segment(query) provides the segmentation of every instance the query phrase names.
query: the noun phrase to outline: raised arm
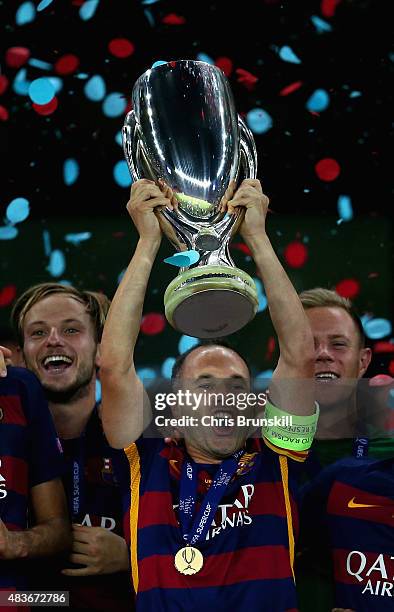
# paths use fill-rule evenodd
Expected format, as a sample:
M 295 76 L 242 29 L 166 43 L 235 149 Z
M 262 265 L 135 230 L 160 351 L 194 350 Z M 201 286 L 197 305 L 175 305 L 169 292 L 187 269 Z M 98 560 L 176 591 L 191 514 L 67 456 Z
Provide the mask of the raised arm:
M 248 179 L 243 181 L 232 200 L 226 205 L 231 214 L 238 205 L 246 208 L 246 214 L 240 229 L 240 233 L 250 249 L 264 285 L 271 319 L 278 338 L 280 355 L 273 377 L 275 383 L 271 389 L 271 397 L 279 407 L 293 414 L 306 415 L 314 413 L 314 343 L 309 323 L 297 294 L 275 253 L 266 232 L 265 223 L 269 200 L 262 190 L 259 180 Z M 309 377 L 310 384 L 305 383 Z
M 102 419 L 105 432 L 109 443 L 116 448 L 124 448 L 136 440 L 150 421 L 151 416 L 147 398 L 141 381 L 137 376 L 134 363 L 134 350 L 139 331 L 145 295 L 150 274 L 161 240 L 161 231 L 155 212 L 166 206 L 173 207 L 170 199 L 153 182 L 144 179 L 133 183 L 127 209 L 139 234 L 139 240 L 134 254 L 112 301 L 105 325 L 101 344 L 100 377 L 102 388 Z

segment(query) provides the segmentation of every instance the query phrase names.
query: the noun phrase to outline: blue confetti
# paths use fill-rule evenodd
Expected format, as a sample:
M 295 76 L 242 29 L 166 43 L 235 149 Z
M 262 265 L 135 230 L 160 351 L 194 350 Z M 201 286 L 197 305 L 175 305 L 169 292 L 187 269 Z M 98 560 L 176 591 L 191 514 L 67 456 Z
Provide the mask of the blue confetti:
M 2 226 L 4 227 L 0 227 L 0 240 L 7 240 L 14 239 L 18 234 L 18 230 L 16 227 L 10 226 Z
M 95 399 L 96 403 L 99 403 L 101 401 L 102 395 L 101 388 L 101 384 L 99 380 L 97 379 L 96 378 L 95 385 Z
M 265 310 L 266 309 L 268 304 L 266 296 L 264 292 L 263 285 L 260 279 L 256 278 L 253 278 L 254 282 L 256 286 L 259 303 L 258 310 L 257 312 L 261 312 Z
M 65 258 L 63 252 L 59 250 L 53 250 L 50 255 L 50 260 L 47 269 L 51 276 L 58 277 L 62 275 L 64 271 L 66 266 L 65 262 Z
M 317 31 L 319 33 L 325 32 L 332 31 L 332 27 L 329 23 L 317 16 L 313 15 L 312 17 L 311 15 L 311 20 Z
M 257 391 L 265 391 L 267 388 L 268 384 L 271 379 L 273 374 L 273 370 L 272 369 L 268 369 L 259 373 L 254 377 L 253 384 L 253 388 Z
M 349 221 L 353 219 L 353 212 L 351 200 L 350 196 L 345 195 L 341 195 L 338 197 L 337 208 L 339 216 L 342 221 Z
M 27 72 L 25 68 L 22 68 L 16 73 L 13 85 L 14 92 L 20 95 L 26 96 L 28 94 L 30 83 L 26 78 Z
M 178 344 L 178 350 L 180 354 L 182 354 L 191 348 L 199 344 L 199 339 L 194 337 L 191 337 L 183 334 Z
M 154 369 L 149 367 L 145 367 L 143 368 L 137 369 L 137 374 L 142 381 L 143 381 L 144 387 L 149 387 L 154 381 L 156 377 L 156 373 Z
M 162 65 L 166 65 L 168 62 L 161 60 L 157 60 L 159 61 L 155 61 L 152 65 L 152 69 L 156 68 L 157 67 Z
M 391 334 L 392 329 L 392 325 L 390 321 L 386 319 L 380 318 L 373 319 L 373 318 L 364 323 L 364 330 L 367 337 L 374 340 L 380 339 L 385 337 Z
M 164 378 L 169 379 L 171 378 L 174 363 L 176 361 L 174 357 L 168 357 L 163 363 L 161 369 L 161 373 Z
M 91 232 L 81 232 L 79 233 L 74 233 L 66 234 L 65 237 L 65 241 L 71 243 L 75 246 L 79 245 L 80 243 L 85 241 L 91 238 L 92 235 Z
M 33 58 L 29 58 L 28 63 L 29 65 L 38 69 L 46 70 L 50 70 L 52 69 L 52 65 L 50 63 L 40 60 Z
M 103 103 L 103 112 L 106 116 L 111 117 L 117 117 L 122 114 L 125 110 L 127 106 L 127 102 L 123 95 L 119 92 L 115 92 L 108 95 L 105 99 Z
M 63 87 L 63 82 L 61 78 L 57 77 L 48 77 L 49 82 L 50 81 L 54 88 L 55 89 L 55 93 L 58 93 Z
M 29 201 L 25 198 L 19 197 L 12 200 L 8 206 L 6 210 L 6 217 L 10 223 L 15 224 L 24 221 L 28 217 L 30 212 L 29 207 Z
M 34 21 L 36 14 L 36 10 L 34 4 L 31 2 L 23 2 L 19 7 L 16 13 L 15 19 L 18 26 L 24 25 L 33 21 Z
M 69 186 L 75 183 L 79 175 L 79 164 L 74 158 L 70 158 L 65 160 L 63 167 L 63 178 L 65 185 Z
M 320 112 L 325 110 L 329 106 L 330 100 L 329 94 L 323 89 L 317 89 L 309 98 L 306 103 L 307 110 L 314 112 Z
M 42 11 L 50 5 L 53 1 L 54 0 L 41 0 L 41 1 L 37 7 L 37 11 L 39 12 Z
M 43 234 L 44 252 L 47 257 L 49 257 L 52 249 L 51 248 L 50 234 L 49 233 L 46 229 L 45 231 L 44 229 Z
M 115 136 L 115 140 L 116 142 L 119 146 L 123 146 L 122 132 L 120 131 L 119 130 Z
M 356 98 L 361 96 L 363 94 L 359 91 L 356 90 L 351 92 L 349 97 L 352 98 Z
M 271 128 L 273 124 L 272 118 L 267 112 L 260 108 L 255 108 L 248 112 L 246 116 L 246 121 L 248 126 L 252 131 L 253 133 L 260 134 L 267 132 Z
M 208 55 L 204 53 L 198 53 L 197 56 L 197 60 L 203 62 L 213 65 L 215 64 L 214 60 Z
M 155 21 L 153 16 L 150 10 L 146 9 L 144 10 L 144 14 L 151 27 L 154 27 L 155 25 Z
M 151 5 L 154 4 L 160 0 L 142 0 L 141 4 L 145 6 Z
M 88 0 L 80 7 L 79 14 L 80 18 L 85 21 L 91 19 L 94 15 L 96 11 L 99 1 L 100 0 Z
M 126 271 L 126 269 L 123 270 L 119 273 L 117 281 L 119 285 L 120 283 L 121 282 Z
M 287 62 L 298 64 L 300 64 L 302 60 L 300 60 L 289 46 L 282 46 L 279 51 L 279 55 L 281 59 Z
M 388 400 L 388 406 L 390 409 L 394 409 L 394 389 L 392 389 L 389 391 Z
M 83 80 L 87 79 L 90 76 L 86 73 L 79 73 L 74 76 L 77 78 Z
M 195 250 L 190 250 L 188 251 L 178 252 L 171 256 L 164 259 L 164 262 L 173 265 L 177 267 L 187 267 L 194 264 L 198 262 L 200 258 L 200 254 Z
M 40 105 L 44 105 L 49 103 L 53 98 L 55 94 L 55 89 L 53 85 L 48 78 L 44 77 L 33 80 L 29 87 L 29 95 L 33 103 Z
M 99 101 L 103 100 L 106 94 L 106 86 L 103 78 L 99 75 L 93 75 L 87 82 L 84 87 L 85 96 L 89 99 L 93 101 Z
M 121 160 L 116 163 L 114 167 L 113 173 L 114 179 L 117 184 L 122 187 L 129 187 L 132 181 L 130 173 L 127 164 L 125 160 Z

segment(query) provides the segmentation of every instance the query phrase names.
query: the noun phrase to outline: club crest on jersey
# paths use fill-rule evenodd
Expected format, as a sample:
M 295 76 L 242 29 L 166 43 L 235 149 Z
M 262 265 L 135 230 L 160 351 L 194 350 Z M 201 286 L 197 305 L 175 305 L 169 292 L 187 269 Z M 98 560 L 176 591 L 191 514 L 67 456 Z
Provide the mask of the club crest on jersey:
M 254 453 L 245 453 L 241 458 L 239 462 L 239 466 L 236 472 L 236 476 L 241 476 L 249 472 L 255 464 L 257 454 L 256 452 Z

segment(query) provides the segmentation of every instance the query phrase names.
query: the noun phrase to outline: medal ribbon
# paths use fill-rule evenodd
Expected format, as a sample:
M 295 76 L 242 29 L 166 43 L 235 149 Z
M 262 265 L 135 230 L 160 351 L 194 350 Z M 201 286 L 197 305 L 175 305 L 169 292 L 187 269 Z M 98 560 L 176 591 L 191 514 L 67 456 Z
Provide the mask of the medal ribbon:
M 211 485 L 202 502 L 199 510 L 193 521 L 197 497 L 198 479 L 198 469 L 197 464 L 186 458 L 182 468 L 180 484 L 180 493 L 179 516 L 183 539 L 188 542 L 189 545 L 194 546 L 198 541 L 203 540 L 213 520 L 220 502 L 230 482 L 238 467 L 239 461 L 244 452 L 243 448 L 221 463 Z

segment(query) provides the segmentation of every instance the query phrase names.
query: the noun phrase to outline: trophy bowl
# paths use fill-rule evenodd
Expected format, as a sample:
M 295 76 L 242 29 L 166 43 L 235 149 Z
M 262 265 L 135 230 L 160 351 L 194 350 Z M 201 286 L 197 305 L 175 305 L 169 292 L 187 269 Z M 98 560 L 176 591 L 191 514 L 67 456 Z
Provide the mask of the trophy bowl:
M 220 69 L 204 62 L 185 60 L 179 60 L 162 64 L 147 71 L 139 77 L 133 88 L 132 97 L 133 110 L 128 113 L 122 130 L 124 151 L 133 180 L 146 178 L 157 182 L 160 178 L 172 189 L 178 201 L 178 210 L 166 209 L 157 214 L 162 229 L 176 249 L 186 254 L 190 251 L 198 252 L 199 261 L 180 268 L 179 274 L 168 286 L 164 296 L 166 317 L 172 326 L 182 333 L 200 338 L 216 338 L 234 333 L 251 320 L 257 312 L 258 302 L 257 291 L 253 280 L 246 272 L 236 267 L 230 255 L 229 245 L 243 218 L 244 211 L 240 210 L 232 215 L 220 211 L 222 199 L 245 178 L 255 178 L 257 170 L 257 155 L 252 133 L 237 114 L 228 81 Z

